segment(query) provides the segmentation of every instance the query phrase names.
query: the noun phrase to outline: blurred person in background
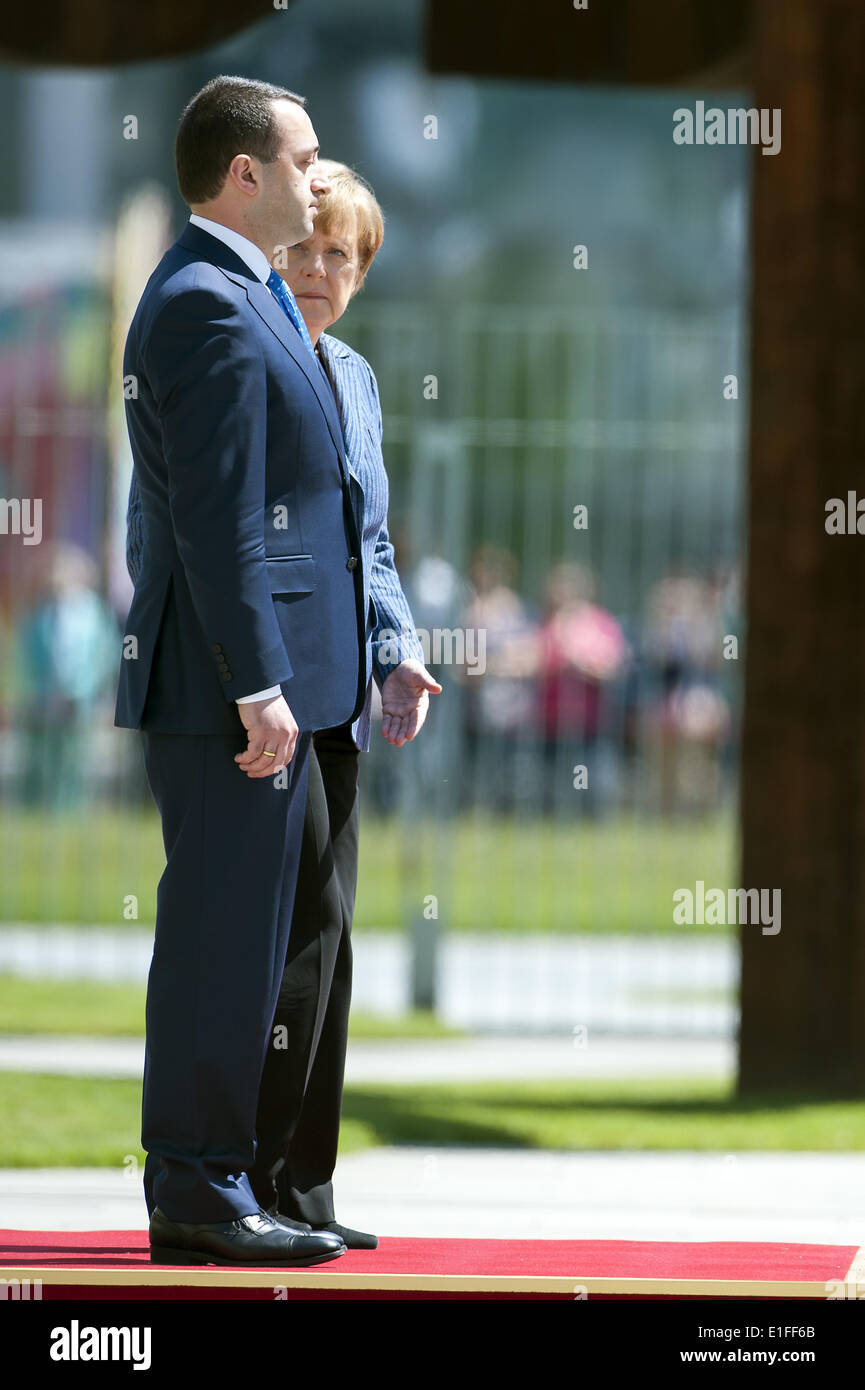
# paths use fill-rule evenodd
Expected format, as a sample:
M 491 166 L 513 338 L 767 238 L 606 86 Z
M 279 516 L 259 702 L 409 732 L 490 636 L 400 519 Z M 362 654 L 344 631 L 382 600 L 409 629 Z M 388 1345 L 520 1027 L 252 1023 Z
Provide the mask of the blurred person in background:
M 313 734 L 301 857 L 285 965 L 259 1092 L 256 1159 L 248 1174 L 259 1204 L 283 1224 L 302 1232 L 325 1230 L 341 1237 L 348 1248 L 375 1248 L 378 1237 L 339 1224 L 335 1218 L 332 1176 L 337 1156 L 352 980 L 351 930 L 358 871 L 358 753 L 369 750 L 373 678 L 380 690 L 383 738 L 398 748 L 413 739 L 424 725 L 430 695 L 442 689 L 427 669 L 395 564 L 387 528 L 388 482 L 382 455 L 382 418 L 375 375 L 364 357 L 325 331 L 337 321 L 360 289 L 383 239 L 383 215 L 371 189 L 361 177 L 343 164 L 324 159 L 317 161 L 330 190 L 320 194 L 313 233 L 304 240 L 277 252 L 276 267 L 296 299 L 316 354 L 331 384 L 341 420 L 362 549 L 370 677 L 364 705 L 356 721 Z M 127 517 L 127 564 L 135 582 L 146 537 L 140 497 L 133 479 Z
M 400 552 L 405 558 L 405 591 L 423 647 L 429 671 L 437 681 L 444 681 L 446 668 L 451 667 L 451 676 L 459 674 L 462 613 L 468 589 L 465 577 L 451 561 L 428 547 L 416 556 L 403 533 L 400 539 Z M 462 700 L 465 686 L 458 679 L 450 684 L 448 694 L 447 723 L 440 721 L 428 729 L 425 737 L 399 769 L 399 781 L 394 797 L 402 817 L 410 822 L 424 815 L 447 816 L 453 814 L 464 772 L 462 733 L 464 726 Z
M 545 587 L 545 616 L 538 633 L 536 650 L 537 712 L 541 738 L 543 782 L 540 801 L 545 812 L 580 809 L 594 812 L 603 802 L 602 780 L 608 775 L 601 740 L 605 711 L 605 689 L 624 670 L 629 653 L 621 625 L 613 615 L 594 602 L 595 581 L 588 569 L 578 563 L 560 562 L 549 572 Z M 578 788 L 574 786 L 577 766 L 586 766 L 586 786 Z
M 473 592 L 461 619 L 466 628 L 485 632 L 485 668 L 482 673 L 463 676 L 466 704 L 467 772 L 464 791 L 472 795 L 482 786 L 484 806 L 498 813 L 512 812 L 531 787 L 524 762 L 531 756 L 531 734 L 534 711 L 533 675 L 536 670 L 538 627 L 516 590 L 517 562 L 511 551 L 488 544 L 477 551 L 469 567 Z
M 742 692 L 738 669 L 738 658 L 744 649 L 745 631 L 741 586 L 741 572 L 738 566 L 720 566 L 712 581 L 718 611 L 719 635 L 722 647 L 722 657 L 718 674 L 718 691 L 726 707 L 727 715 L 723 728 L 720 751 L 720 762 L 722 777 L 725 784 L 721 789 L 722 797 L 735 778 L 737 755 L 742 739 Z M 729 638 L 735 639 L 735 643 L 730 645 Z
M 654 586 L 649 595 L 644 633 L 644 663 L 651 682 L 651 695 L 644 715 L 651 801 L 665 815 L 707 813 L 718 806 L 722 750 L 730 728 L 730 706 L 721 686 L 723 664 L 723 588 L 697 575 L 669 575 Z
M 17 722 L 24 736 L 24 762 L 21 792 L 22 801 L 63 811 L 80 806 L 92 792 L 86 776 L 91 764 L 88 744 L 94 724 L 94 704 L 111 694 L 119 633 L 115 617 L 97 590 L 98 569 L 89 555 L 79 545 L 50 541 L 41 550 L 38 588 L 32 605 L 22 613 L 14 639 Z

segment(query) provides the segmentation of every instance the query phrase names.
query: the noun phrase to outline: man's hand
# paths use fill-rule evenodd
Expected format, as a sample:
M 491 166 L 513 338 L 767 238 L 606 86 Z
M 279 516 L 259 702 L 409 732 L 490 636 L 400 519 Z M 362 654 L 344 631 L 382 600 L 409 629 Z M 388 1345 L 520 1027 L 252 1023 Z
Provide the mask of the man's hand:
M 271 777 L 287 766 L 294 754 L 298 733 L 298 727 L 282 694 L 235 706 L 248 733 L 248 749 L 235 757 L 236 764 L 252 778 Z M 264 749 L 277 756 L 265 756 Z
M 429 693 L 440 693 L 442 688 L 419 660 L 406 659 L 390 672 L 383 684 L 381 694 L 383 716 L 382 725 L 382 736 L 396 746 L 401 746 L 415 737 L 422 727 L 426 717 L 429 701 Z

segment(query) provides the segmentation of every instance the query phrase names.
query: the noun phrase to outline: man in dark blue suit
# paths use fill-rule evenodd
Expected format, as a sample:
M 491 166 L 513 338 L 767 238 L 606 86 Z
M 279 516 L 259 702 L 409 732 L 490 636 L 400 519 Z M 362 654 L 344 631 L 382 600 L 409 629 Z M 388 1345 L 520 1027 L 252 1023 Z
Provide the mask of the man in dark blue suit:
M 292 296 L 269 263 L 278 250 L 311 234 L 318 195 L 329 188 L 317 166 L 318 144 L 302 98 L 280 87 L 222 76 L 199 91 L 182 115 L 175 149 L 180 190 L 193 214 L 150 278 L 130 326 L 123 363 L 127 421 L 144 522 L 140 573 L 126 626 L 115 724 L 142 730 L 148 781 L 161 814 L 167 863 L 158 890 L 155 944 L 148 986 L 142 1141 L 148 1153 L 151 1259 L 161 1263 L 312 1264 L 344 1253 L 338 1235 L 289 1229 L 258 1206 L 247 1173 L 254 1160 L 258 1090 L 285 957 L 301 843 L 310 734 L 357 717 L 365 692 L 365 620 L 360 549 L 337 408 Z

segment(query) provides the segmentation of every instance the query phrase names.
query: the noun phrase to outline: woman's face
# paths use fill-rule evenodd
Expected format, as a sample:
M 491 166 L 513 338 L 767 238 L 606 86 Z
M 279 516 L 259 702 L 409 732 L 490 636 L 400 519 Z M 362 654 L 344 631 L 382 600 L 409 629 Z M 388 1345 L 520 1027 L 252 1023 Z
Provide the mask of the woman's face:
M 343 221 L 326 232 L 315 229 L 308 238 L 288 248 L 285 254 L 286 265 L 280 272 L 294 294 L 314 345 L 322 332 L 339 319 L 344 312 L 355 288 L 359 264 L 356 229 L 356 216 L 352 212 L 350 225 Z

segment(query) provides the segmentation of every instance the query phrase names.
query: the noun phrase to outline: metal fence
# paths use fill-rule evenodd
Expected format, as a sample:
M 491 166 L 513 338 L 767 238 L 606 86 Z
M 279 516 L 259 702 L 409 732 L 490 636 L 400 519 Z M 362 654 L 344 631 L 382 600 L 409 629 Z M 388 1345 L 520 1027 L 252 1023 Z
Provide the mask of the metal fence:
M 699 881 L 726 886 L 735 880 L 737 755 L 744 635 L 738 603 L 743 433 L 746 369 L 740 323 L 731 312 L 708 320 L 458 305 L 372 305 L 359 300 L 338 329 L 374 365 L 380 388 L 391 495 L 390 526 L 399 565 L 433 669 L 444 687 L 416 744 L 396 751 L 378 739 L 363 766 L 362 858 L 357 927 L 369 953 L 358 971 L 358 1003 L 395 1013 L 408 1001 L 435 1004 L 447 1019 L 471 1026 L 729 1033 L 734 1026 L 735 940 L 729 928 L 675 924 L 672 892 Z M 116 973 L 131 969 L 133 935 L 151 920 L 159 832 L 143 779 L 137 737 L 110 727 L 111 690 L 105 688 L 102 725 L 62 716 L 52 730 L 27 728 L 21 707 L 9 706 L 0 744 L 3 838 L 0 916 L 10 925 L 0 946 L 0 968 L 31 969 L 46 942 L 28 956 L 26 923 L 62 921 L 116 927 Z M 63 948 L 66 974 L 92 970 L 96 937 Z M 55 798 L 53 767 L 75 764 L 74 796 Z M 58 420 L 53 447 L 62 470 L 68 450 Z M 41 749 L 45 805 L 31 793 Z M 15 486 L 26 490 L 27 480 L 20 440 Z M 11 576 L 10 632 L 20 622 Z M 103 497 L 89 496 L 85 505 L 106 511 Z

